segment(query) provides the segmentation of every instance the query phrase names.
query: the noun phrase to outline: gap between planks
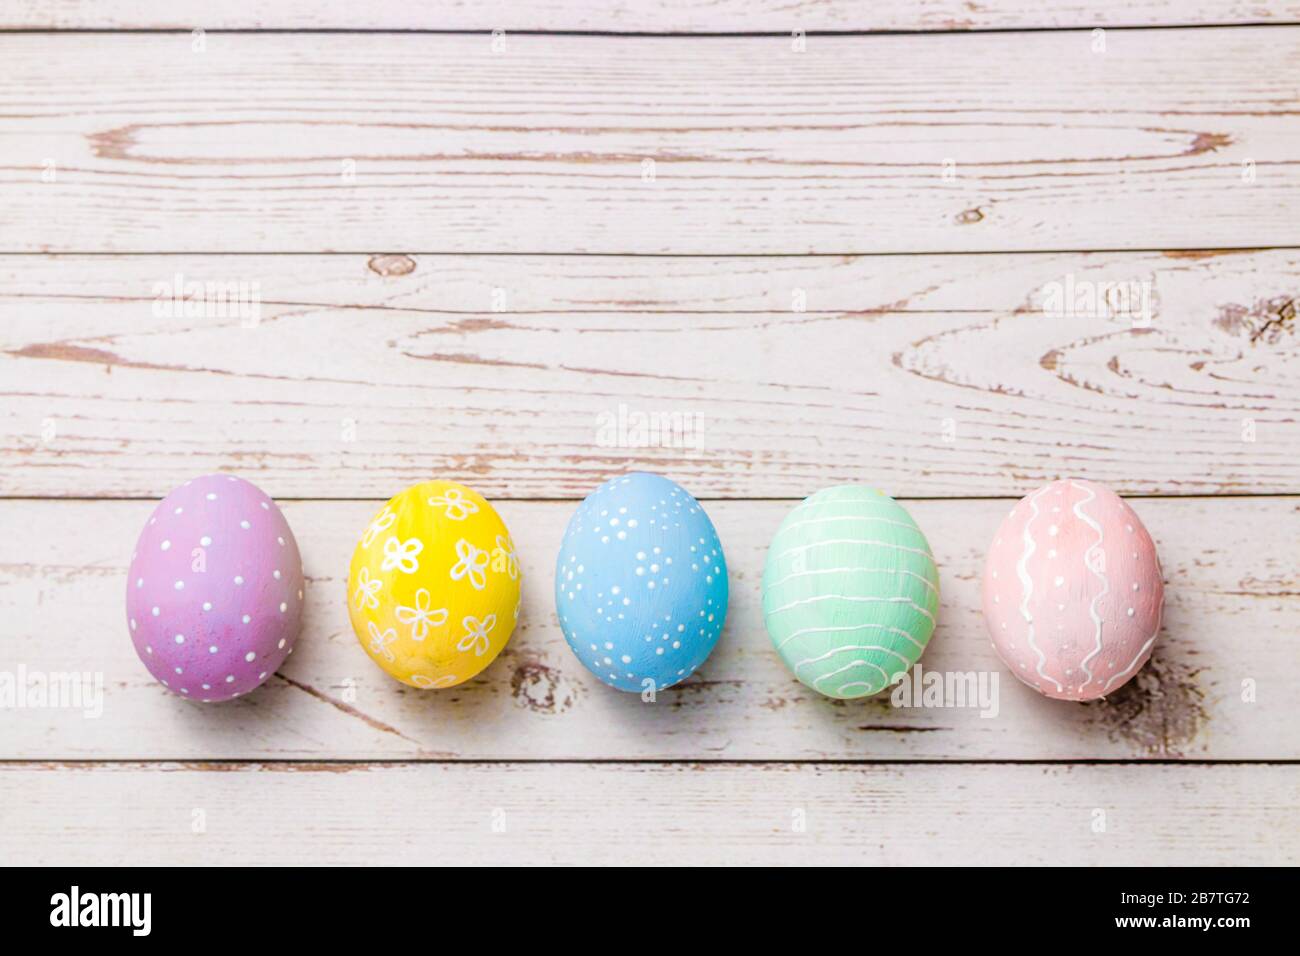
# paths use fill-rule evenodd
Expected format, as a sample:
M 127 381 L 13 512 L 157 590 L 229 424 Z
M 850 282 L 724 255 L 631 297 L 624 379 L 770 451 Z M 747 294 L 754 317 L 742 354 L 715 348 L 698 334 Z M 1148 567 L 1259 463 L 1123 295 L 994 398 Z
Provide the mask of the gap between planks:
M 1045 4 L 1031 0 L 984 0 L 978 4 L 959 0 L 877 0 L 869 4 L 847 0 L 714 0 L 706 4 L 684 0 L 638 0 L 635 4 L 586 0 L 535 0 L 524 6 L 504 0 L 477 0 L 471 3 L 410 4 L 384 0 L 358 5 L 332 0 L 282 0 L 274 5 L 228 2 L 217 5 L 190 0 L 126 0 L 109 5 L 81 0 L 63 0 L 55 6 L 35 0 L 12 0 L 0 17 L 0 27 L 16 30 L 108 32 L 193 29 L 278 32 L 325 29 L 332 32 L 408 31 L 474 32 L 504 29 L 510 33 L 562 32 L 595 35 L 788 35 L 795 29 L 815 36 L 840 33 L 987 32 L 1107 28 L 1130 29 L 1288 23 L 1300 19 L 1300 5 L 1291 0 L 1262 3 L 1203 0 L 1108 0 L 1101 2 Z
M 801 259 L 815 260 L 874 259 L 931 257 L 935 258 L 1036 256 L 1143 255 L 1198 258 L 1247 253 L 1288 252 L 1300 250 L 1300 244 L 1249 245 L 1237 246 L 1163 246 L 1146 248 L 1106 247 L 1041 249 L 987 249 L 926 251 L 922 250 L 889 250 L 872 252 L 826 251 L 801 253 L 773 252 L 613 252 L 515 251 L 509 250 L 464 252 L 453 249 L 334 249 L 322 252 L 307 249 L 252 252 L 236 250 L 139 250 L 127 251 L 62 249 L 57 251 L 29 250 L 0 250 L 0 257 L 50 260 L 90 257 L 118 259 L 143 258 L 246 258 L 252 256 L 263 258 L 290 257 L 311 258 L 388 256 L 502 259 L 552 259 L 711 260 L 755 261 Z
M 966 36 L 1087 32 L 1099 28 L 1111 32 L 1134 32 L 1300 26 L 1300 20 L 1260 20 L 1209 23 L 1174 22 L 1157 24 L 990 27 L 963 29 L 831 29 L 802 31 L 808 39 L 896 37 L 961 35 Z M 501 32 L 510 37 L 545 37 L 678 40 L 683 39 L 716 40 L 739 39 L 792 39 L 792 30 L 724 31 L 637 31 L 554 29 L 506 29 Z M 496 31 L 486 27 L 468 29 L 311 27 L 312 26 L 275 28 L 203 28 L 207 35 L 274 35 L 451 36 L 492 37 Z M 62 28 L 18 27 L 0 28 L 0 36 L 11 35 L 189 35 L 201 26 L 199 27 L 113 28 L 76 27 Z
M 1300 766 L 1300 759 L 1274 759 L 1090 758 L 1028 759 L 1006 758 L 869 758 L 847 759 L 823 758 L 660 758 L 594 757 L 560 758 L 549 757 L 467 758 L 274 758 L 262 756 L 243 759 L 160 758 L 75 759 L 0 758 L 0 768 L 43 770 L 148 769 L 164 772 L 175 770 L 214 771 L 333 772 L 413 766 L 514 766 L 620 766 L 725 768 L 729 767 L 810 766 L 842 767 L 906 766 L 1111 767 L 1209 767 Z
M 0 502 L 46 502 L 91 504 L 105 502 L 160 502 L 162 495 L 121 496 L 41 495 L 0 495 Z M 1283 500 L 1300 497 L 1300 493 L 1229 492 L 1218 494 L 1124 494 L 1125 501 L 1176 499 L 1185 501 L 1198 500 L 1209 502 L 1220 500 L 1266 498 Z M 973 495 L 957 497 L 950 495 L 900 495 L 895 499 L 905 506 L 912 502 L 968 501 L 977 502 L 1001 502 L 1012 504 L 1024 497 L 1020 495 Z M 315 495 L 311 496 L 275 496 L 276 503 L 368 503 L 376 507 L 381 506 L 388 498 L 368 496 L 343 496 L 335 497 Z M 727 502 L 784 504 L 789 506 L 804 500 L 808 496 L 738 496 L 716 497 L 701 495 L 692 497 L 704 504 Z M 565 504 L 576 507 L 586 496 L 558 497 L 522 497 L 507 494 L 492 496 L 492 502 L 531 504 Z

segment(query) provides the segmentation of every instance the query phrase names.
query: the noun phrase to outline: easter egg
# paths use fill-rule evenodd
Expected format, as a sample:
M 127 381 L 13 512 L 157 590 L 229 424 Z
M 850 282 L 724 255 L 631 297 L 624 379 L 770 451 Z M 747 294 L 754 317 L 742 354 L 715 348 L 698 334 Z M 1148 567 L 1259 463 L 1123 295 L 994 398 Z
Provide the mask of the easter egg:
M 1126 683 L 1148 659 L 1160 629 L 1163 605 L 1163 581 L 1154 543 L 1139 518 L 1124 500 L 1102 485 L 1079 479 L 1053 481 L 1019 501 L 999 526 L 986 560 L 983 582 L 984 617 L 995 650 L 1017 678 L 1051 698 L 1085 701 L 1103 696 Z
M 722 545 L 703 507 L 679 485 L 658 475 L 636 472 L 604 482 L 583 501 L 568 523 L 556 563 L 555 598 L 560 625 L 573 652 L 590 671 L 610 686 L 632 692 L 663 690 L 683 680 L 705 661 L 721 636 L 728 605 L 728 576 Z
M 273 674 L 292 650 L 300 628 L 304 591 L 301 557 L 292 531 L 277 505 L 254 484 L 233 476 L 217 474 L 189 480 L 158 503 L 139 536 L 128 574 L 126 602 L 129 631 L 138 655 L 152 676 L 176 694 L 205 702 L 224 701 L 251 691 Z
M 482 672 L 505 647 L 519 617 L 522 578 L 508 527 L 488 501 L 467 486 L 448 481 L 431 481 L 414 485 L 390 499 L 366 528 L 353 552 L 348 581 L 348 606 L 352 628 L 365 651 L 387 674 L 411 686 L 426 689 L 456 686 Z
M 801 682 L 829 698 L 850 699 L 875 695 L 903 674 L 919 659 L 934 630 L 938 605 L 938 572 L 927 540 L 909 513 L 885 493 L 859 484 L 826 488 L 804 500 L 785 517 L 769 547 L 763 577 L 763 607 L 767 632 L 784 663 Z

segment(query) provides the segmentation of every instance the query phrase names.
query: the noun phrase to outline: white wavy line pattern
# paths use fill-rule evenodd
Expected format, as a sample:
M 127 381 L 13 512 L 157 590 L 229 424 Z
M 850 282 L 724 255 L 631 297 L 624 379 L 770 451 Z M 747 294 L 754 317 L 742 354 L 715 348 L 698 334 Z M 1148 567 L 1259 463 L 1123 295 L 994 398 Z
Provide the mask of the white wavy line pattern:
M 1045 673 L 1044 668 L 1046 656 L 1034 641 L 1034 626 L 1033 619 L 1028 607 L 1033 588 L 1033 583 L 1027 572 L 1027 562 L 1037 549 L 1031 534 L 1031 527 L 1034 521 L 1039 516 L 1038 499 L 1052 486 L 1048 485 L 1036 492 L 1029 500 L 1031 514 L 1024 527 L 1022 539 L 1025 548 L 1017 565 L 1017 572 L 1022 588 L 1021 613 L 1027 624 L 1027 641 L 1030 647 L 1038 657 L 1037 673 L 1041 677 L 1052 682 L 1060 693 L 1063 689 L 1059 681 Z
M 1093 597 L 1089 606 L 1089 613 L 1095 628 L 1095 647 L 1080 663 L 1087 679 L 1080 686 L 1080 691 L 1094 680 L 1088 663 L 1103 650 L 1102 642 L 1103 622 L 1097 611 L 1097 602 L 1109 592 L 1109 583 L 1105 574 L 1097 570 L 1095 561 L 1091 560 L 1092 556 L 1102 548 L 1105 535 L 1100 524 L 1082 510 L 1085 505 L 1092 502 L 1096 497 L 1096 491 L 1072 481 L 1070 486 L 1087 493 L 1089 497 L 1075 503 L 1073 510 L 1075 516 L 1088 525 L 1097 535 L 1097 540 L 1084 552 L 1084 563 L 1086 568 L 1101 579 L 1103 589 Z
M 1130 674 L 1152 647 L 1159 634 L 1161 628 L 1163 615 L 1163 604 L 1158 611 L 1156 624 L 1152 634 L 1125 668 L 1113 674 L 1102 687 L 1103 696 L 1116 679 Z

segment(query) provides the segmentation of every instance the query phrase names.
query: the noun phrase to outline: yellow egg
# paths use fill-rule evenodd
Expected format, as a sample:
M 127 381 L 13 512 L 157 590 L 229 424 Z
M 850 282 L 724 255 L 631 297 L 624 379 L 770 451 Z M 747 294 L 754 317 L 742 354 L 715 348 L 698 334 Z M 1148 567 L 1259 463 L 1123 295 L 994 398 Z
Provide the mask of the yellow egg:
M 503 520 L 483 497 L 466 486 L 447 481 L 429 481 L 408 488 L 391 499 L 369 524 L 353 552 L 348 581 L 348 606 L 352 626 L 363 648 L 384 671 L 402 682 L 420 688 L 446 688 L 465 682 L 485 669 L 507 644 L 520 611 L 521 579 L 513 544 Z

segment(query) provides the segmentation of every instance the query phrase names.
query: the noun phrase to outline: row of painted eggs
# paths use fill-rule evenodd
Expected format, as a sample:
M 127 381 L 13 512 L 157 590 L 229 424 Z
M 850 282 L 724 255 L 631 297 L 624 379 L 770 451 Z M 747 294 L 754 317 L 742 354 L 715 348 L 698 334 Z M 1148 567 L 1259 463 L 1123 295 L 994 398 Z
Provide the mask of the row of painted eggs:
M 126 611 L 132 640 L 149 673 L 173 691 L 195 700 L 220 701 L 243 695 L 263 683 L 291 652 L 300 627 L 304 595 L 302 563 L 293 534 L 276 504 L 253 484 L 233 476 L 211 475 L 184 483 L 158 505 L 139 538 L 129 574 Z M 1104 695 L 1125 683 L 1146 662 L 1160 628 L 1164 586 L 1152 539 L 1128 504 L 1104 487 L 1081 479 L 1046 484 L 1019 502 L 1001 524 L 987 556 L 983 585 L 984 614 L 995 651 L 1018 678 L 1049 697 L 1081 701 Z M 728 608 L 728 573 L 722 545 L 704 507 L 679 485 L 655 474 L 633 473 L 606 481 L 582 502 L 567 526 L 555 567 L 555 603 L 561 628 L 576 657 L 603 682 L 635 693 L 670 687 L 703 664 L 720 637 Z M 844 699 L 875 695 L 907 672 L 925 650 L 939 614 L 939 576 L 930 546 L 908 511 L 884 493 L 864 485 L 825 488 L 788 513 L 769 546 L 761 589 L 766 627 L 780 658 L 800 681 L 826 696 Z M 430 481 L 410 487 L 391 499 L 366 527 L 355 547 L 348 576 L 347 603 L 351 624 L 364 650 L 387 674 L 418 688 L 450 688 L 482 672 L 505 647 L 520 615 L 520 565 L 507 526 L 485 498 L 454 481 Z

